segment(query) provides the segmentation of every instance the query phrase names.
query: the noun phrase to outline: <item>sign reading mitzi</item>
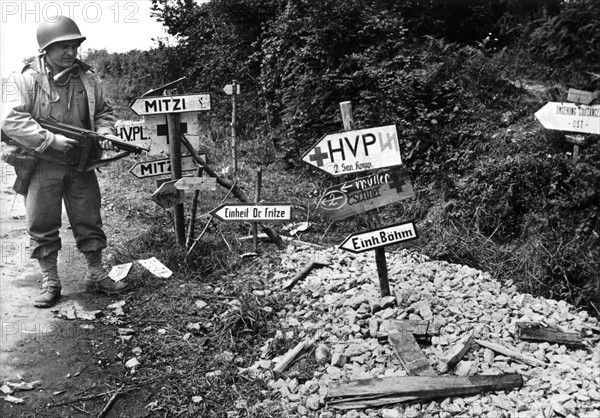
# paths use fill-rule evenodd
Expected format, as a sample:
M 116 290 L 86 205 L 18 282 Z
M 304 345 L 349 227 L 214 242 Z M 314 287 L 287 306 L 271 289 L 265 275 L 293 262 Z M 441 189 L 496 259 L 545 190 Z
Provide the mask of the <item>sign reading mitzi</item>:
M 393 225 L 370 231 L 351 235 L 340 245 L 340 248 L 351 252 L 358 253 L 393 244 L 413 240 L 418 238 L 414 223 L 410 222 Z
M 162 96 L 137 98 L 130 104 L 130 108 L 138 115 L 143 115 L 167 113 L 176 113 L 200 111 L 204 111 L 211 110 L 211 98 L 209 93 L 201 93 L 199 94 L 194 94 L 174 96 Z
M 283 204 L 266 204 L 262 205 L 244 204 L 224 204 L 211 211 L 211 214 L 220 220 L 225 222 L 256 221 L 268 221 L 272 222 L 283 221 L 289 221 L 291 218 L 291 205 Z
M 402 169 L 393 169 L 364 177 L 339 185 L 328 188 L 319 202 L 317 208 L 317 213 L 327 216 L 330 220 L 338 220 L 373 209 L 381 207 L 414 196 L 413 188 L 406 170 Z
M 133 165 L 129 170 L 136 178 L 142 178 L 163 175 L 171 173 L 171 163 L 170 159 L 161 159 L 159 160 L 155 160 L 139 162 Z M 196 162 L 192 156 L 182 156 L 181 159 L 182 167 L 182 171 L 191 171 L 196 170 Z M 206 162 L 206 155 L 203 153 L 200 157 L 202 161 Z
M 377 127 L 325 135 L 303 156 L 302 160 L 335 176 L 340 176 L 346 174 L 362 172 L 376 169 L 390 167 L 402 164 L 395 124 L 390 126 Z

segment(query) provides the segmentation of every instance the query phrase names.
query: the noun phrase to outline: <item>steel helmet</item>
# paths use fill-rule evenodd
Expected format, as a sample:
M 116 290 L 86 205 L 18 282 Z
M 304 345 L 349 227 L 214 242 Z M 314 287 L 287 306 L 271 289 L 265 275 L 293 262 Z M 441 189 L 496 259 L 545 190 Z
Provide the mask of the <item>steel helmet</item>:
M 75 40 L 79 40 L 84 41 L 86 38 L 81 33 L 76 23 L 71 19 L 65 16 L 54 16 L 46 19 L 38 26 L 37 33 L 37 39 L 40 52 L 46 49 L 51 44 L 57 42 Z

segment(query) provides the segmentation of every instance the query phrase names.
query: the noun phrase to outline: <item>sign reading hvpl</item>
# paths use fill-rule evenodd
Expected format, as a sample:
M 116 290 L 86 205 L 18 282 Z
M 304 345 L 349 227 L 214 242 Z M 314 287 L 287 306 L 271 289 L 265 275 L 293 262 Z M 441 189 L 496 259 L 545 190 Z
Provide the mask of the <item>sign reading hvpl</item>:
M 595 134 L 600 134 L 600 105 L 589 106 L 570 103 L 563 103 L 549 102 L 534 114 L 546 129 L 584 133 Z
M 340 246 L 340 248 L 351 252 L 358 253 L 393 244 L 413 240 L 418 238 L 414 223 L 412 222 L 407 222 L 378 229 L 371 231 L 350 235 Z
M 202 111 L 206 111 L 211 109 L 211 98 L 209 93 L 201 93 L 199 94 L 194 94 L 175 96 L 162 96 L 137 98 L 130 104 L 130 108 L 138 115 L 144 115 L 170 113 L 176 113 Z
M 361 172 L 394 166 L 402 164 L 397 134 L 395 125 L 386 126 L 329 134 L 324 136 L 302 157 L 303 161 L 335 176 Z
M 266 204 L 262 205 L 244 204 L 224 204 L 213 210 L 211 214 L 218 219 L 225 222 L 232 222 L 249 221 L 247 222 L 264 221 L 274 222 L 283 221 L 289 221 L 291 218 L 291 205 L 285 204 Z

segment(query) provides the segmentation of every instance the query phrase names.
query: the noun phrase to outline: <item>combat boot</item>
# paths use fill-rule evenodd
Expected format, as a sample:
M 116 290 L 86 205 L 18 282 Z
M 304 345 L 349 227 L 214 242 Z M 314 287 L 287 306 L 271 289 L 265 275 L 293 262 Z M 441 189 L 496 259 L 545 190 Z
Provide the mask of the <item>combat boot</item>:
M 56 250 L 45 257 L 37 259 L 42 273 L 42 290 L 39 296 L 34 301 L 34 306 L 40 308 L 48 308 L 54 306 L 60 297 L 61 293 L 61 285 L 57 270 L 57 260 L 58 252 Z
M 87 272 L 84 281 L 85 291 L 88 292 L 103 293 L 111 295 L 120 293 L 127 288 L 127 283 L 120 282 L 116 282 L 110 278 L 102 264 L 102 250 L 96 250 L 98 251 L 85 252 L 84 254 L 87 264 Z

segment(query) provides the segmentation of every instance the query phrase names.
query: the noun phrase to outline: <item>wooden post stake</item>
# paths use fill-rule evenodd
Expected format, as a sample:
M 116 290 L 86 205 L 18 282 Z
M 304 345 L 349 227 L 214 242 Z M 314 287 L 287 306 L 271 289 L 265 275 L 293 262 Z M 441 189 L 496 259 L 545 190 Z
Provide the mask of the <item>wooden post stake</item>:
M 381 296 L 384 297 L 391 295 L 389 284 L 388 272 L 385 251 L 385 247 L 379 247 L 375 249 L 375 256 L 380 285 Z M 340 102 L 340 107 L 344 129 L 346 131 L 354 129 L 354 122 L 352 109 L 352 105 L 350 101 Z M 375 230 L 380 227 L 380 222 L 377 210 L 373 210 L 372 226 Z
M 260 200 L 261 189 L 262 179 L 262 168 L 257 169 L 257 176 L 255 190 L 255 204 L 258 204 Z M 258 254 L 258 222 L 253 222 L 252 227 L 253 225 L 253 240 L 254 252 Z
M 172 180 L 176 180 L 182 178 L 181 149 L 181 140 L 180 117 L 179 113 L 168 113 L 167 118 L 169 145 L 169 149 L 171 166 L 171 176 Z M 176 240 L 181 246 L 185 246 L 185 235 L 184 212 L 184 208 L 183 203 L 175 205 L 174 210 L 174 225 Z
M 233 88 L 232 95 L 232 111 L 231 134 L 231 142 L 232 156 L 234 168 L 234 178 L 237 178 L 237 170 L 238 166 L 237 157 L 237 147 L 236 124 L 236 110 L 237 102 L 236 104 L 237 88 L 237 81 L 233 79 L 232 84 Z
M 197 211 L 199 195 L 200 190 L 195 190 L 193 199 L 190 217 L 188 224 L 187 238 L 186 243 L 186 248 L 188 248 L 192 245 L 194 233 Z M 203 167 L 199 166 L 196 173 L 196 177 L 202 177 L 203 171 Z

